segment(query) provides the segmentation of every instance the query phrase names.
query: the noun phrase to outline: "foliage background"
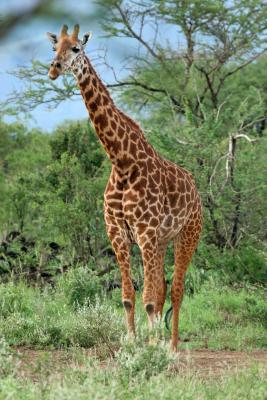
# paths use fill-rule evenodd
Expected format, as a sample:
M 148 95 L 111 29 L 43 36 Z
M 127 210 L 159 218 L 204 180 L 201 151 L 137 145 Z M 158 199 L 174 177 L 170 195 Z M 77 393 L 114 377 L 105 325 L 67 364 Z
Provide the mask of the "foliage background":
M 11 37 L 15 28 L 29 21 L 39 20 L 58 27 L 63 17 L 70 23 L 80 17 L 82 23 L 95 17 L 107 37 L 134 42 L 136 51 L 130 56 L 125 52 L 123 61 L 125 69 L 121 74 L 117 65 L 109 67 L 109 74 L 104 76 L 118 104 L 142 123 L 147 138 L 161 154 L 188 169 L 194 174 L 202 197 L 205 224 L 201 242 L 193 263 L 198 272 L 212 270 L 230 283 L 244 281 L 266 283 L 266 108 L 266 3 L 259 0 L 236 1 L 231 5 L 224 1 L 146 1 L 140 2 L 107 0 L 98 2 L 81 17 L 82 4 L 71 17 L 58 9 L 54 1 L 34 3 L 20 14 L 12 9 L 6 11 L 0 39 Z M 2 242 L 0 250 L 0 273 L 4 280 L 11 274 L 49 281 L 55 275 L 77 264 L 108 278 L 107 286 L 119 284 L 119 277 L 114 268 L 114 257 L 105 233 L 102 211 L 103 191 L 111 168 L 89 122 L 83 120 L 64 122 L 47 135 L 44 128 L 29 128 L 30 124 L 21 123 L 21 116 L 35 112 L 46 103 L 50 107 L 61 107 L 65 99 L 77 96 L 76 84 L 70 76 L 55 83 L 47 79 L 47 64 L 34 60 L 26 67 L 17 68 L 14 74 L 23 84 L 23 88 L 10 93 L 2 107 L 0 159 L 1 216 L 0 221 Z M 134 276 L 140 287 L 142 280 L 142 270 L 138 253 L 134 250 Z M 172 255 L 170 250 L 167 257 L 167 275 L 171 278 Z M 102 67 L 108 64 L 108 57 L 101 57 Z M 12 113 L 14 122 L 6 119 Z

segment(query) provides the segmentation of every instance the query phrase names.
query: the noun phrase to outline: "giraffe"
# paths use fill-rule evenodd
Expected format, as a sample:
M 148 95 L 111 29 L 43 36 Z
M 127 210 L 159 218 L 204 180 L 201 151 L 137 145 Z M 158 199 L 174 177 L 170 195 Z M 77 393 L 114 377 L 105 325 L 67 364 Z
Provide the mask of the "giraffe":
M 129 335 L 135 335 L 134 313 L 135 309 L 135 291 L 132 281 L 130 263 L 130 247 L 135 243 L 139 246 L 142 257 L 144 273 L 143 304 L 147 314 L 150 331 L 156 318 L 161 318 L 166 296 L 166 284 L 164 276 L 164 257 L 168 243 L 173 242 L 175 259 L 171 295 L 173 311 L 171 345 L 173 350 L 177 350 L 179 336 L 178 329 L 179 312 L 183 294 L 185 273 L 198 243 L 202 225 L 201 201 L 191 173 L 160 156 L 146 139 L 141 127 L 115 105 L 108 90 L 99 77 L 85 54 L 84 47 L 92 34 L 86 33 L 81 41 L 78 37 L 79 33 L 79 25 L 74 26 L 73 32 L 69 35 L 67 26 L 63 25 L 60 35 L 48 33 L 48 37 L 52 43 L 56 55 L 50 66 L 48 77 L 53 80 L 67 72 L 72 72 L 78 83 L 83 99 L 96 132 L 112 164 L 111 173 L 104 194 L 104 215 L 107 233 L 115 253 L 120 268 L 122 283 L 122 301 L 125 311 Z

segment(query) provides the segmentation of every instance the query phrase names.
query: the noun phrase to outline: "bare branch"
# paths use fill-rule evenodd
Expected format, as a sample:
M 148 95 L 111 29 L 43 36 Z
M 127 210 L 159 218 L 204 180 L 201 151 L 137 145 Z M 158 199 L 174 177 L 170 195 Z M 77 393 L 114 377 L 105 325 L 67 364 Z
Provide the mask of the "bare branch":
M 259 53 L 258 53 L 243 63 L 238 65 L 233 69 L 232 70 L 227 72 L 225 75 L 220 78 L 220 83 L 218 86 L 216 93 L 218 94 L 220 90 L 226 79 L 236 73 L 250 64 L 262 55 L 267 51 L 267 48 L 265 48 Z
M 215 109 L 217 109 L 218 102 L 217 93 L 214 89 L 213 84 L 213 80 L 214 79 L 210 78 L 210 72 L 208 72 L 202 67 L 196 65 L 196 69 L 203 74 L 206 80 L 208 89 L 209 89 L 211 95 L 211 99 Z
M 115 3 L 115 7 L 119 12 L 126 27 L 131 36 L 132 37 L 139 41 L 148 51 L 154 58 L 159 59 L 159 56 L 143 38 L 140 34 L 136 33 L 132 28 L 126 13 L 118 3 Z
M 234 139 L 237 139 L 244 138 L 251 143 L 253 143 L 257 141 L 259 139 L 253 138 L 254 139 L 250 138 L 248 137 L 250 136 L 243 134 L 238 134 L 234 136 Z M 254 122 L 255 124 L 255 121 Z

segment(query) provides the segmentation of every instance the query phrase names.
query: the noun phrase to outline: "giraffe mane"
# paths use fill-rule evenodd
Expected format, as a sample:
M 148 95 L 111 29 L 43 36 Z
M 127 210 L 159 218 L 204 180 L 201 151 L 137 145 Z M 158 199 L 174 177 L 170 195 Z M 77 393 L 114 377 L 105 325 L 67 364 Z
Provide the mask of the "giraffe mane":
M 120 113 L 127 122 L 128 124 L 132 126 L 132 128 L 136 130 L 136 129 L 140 131 L 142 131 L 142 130 L 139 124 L 134 120 L 122 111 L 120 110 L 119 109 Z

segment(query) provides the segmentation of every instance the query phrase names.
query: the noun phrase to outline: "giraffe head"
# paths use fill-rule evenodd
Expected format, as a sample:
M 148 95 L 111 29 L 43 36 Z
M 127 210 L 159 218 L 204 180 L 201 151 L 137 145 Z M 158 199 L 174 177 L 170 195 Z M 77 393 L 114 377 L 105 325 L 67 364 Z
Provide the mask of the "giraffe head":
M 76 63 L 75 61 L 79 61 L 80 56 L 84 54 L 84 48 L 89 39 L 90 39 L 93 34 L 89 33 L 84 34 L 82 41 L 78 38 L 79 30 L 79 25 L 75 25 L 72 34 L 68 36 L 68 27 L 65 25 L 63 25 L 60 35 L 58 36 L 52 33 L 46 33 L 53 46 L 53 50 L 56 52 L 56 56 L 51 63 L 48 74 L 49 78 L 53 80 L 57 79 L 59 75 L 63 74 L 66 72 L 70 72 Z

